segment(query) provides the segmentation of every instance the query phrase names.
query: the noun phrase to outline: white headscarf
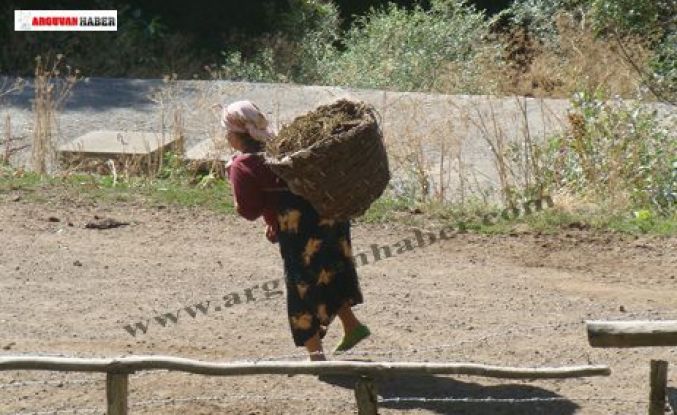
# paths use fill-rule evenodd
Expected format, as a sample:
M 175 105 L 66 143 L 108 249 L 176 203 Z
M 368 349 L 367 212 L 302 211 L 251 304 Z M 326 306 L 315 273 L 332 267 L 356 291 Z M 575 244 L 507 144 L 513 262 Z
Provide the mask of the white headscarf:
M 273 137 L 274 133 L 269 124 L 268 120 L 259 108 L 249 100 L 234 102 L 222 109 L 221 125 L 230 131 L 238 133 L 247 133 L 254 139 L 261 142 L 264 142 Z

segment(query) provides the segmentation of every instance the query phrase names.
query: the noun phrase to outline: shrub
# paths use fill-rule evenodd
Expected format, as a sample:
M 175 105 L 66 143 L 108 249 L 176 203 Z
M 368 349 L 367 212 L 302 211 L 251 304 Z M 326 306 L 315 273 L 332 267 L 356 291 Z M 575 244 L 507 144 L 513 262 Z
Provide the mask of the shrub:
M 590 13 L 593 23 L 599 31 L 614 30 L 623 33 L 630 33 L 661 37 L 663 33 L 674 17 L 677 10 L 674 0 L 590 0 Z
M 287 47 L 277 47 L 280 52 L 277 57 L 277 61 L 282 63 L 282 71 L 294 82 L 309 84 L 322 82 L 324 78 L 324 62 L 332 62 L 336 53 L 335 46 L 340 36 L 340 22 L 338 9 L 332 1 L 312 0 L 290 0 L 290 11 L 282 15 L 280 22 L 279 33 L 285 34 L 282 38 L 287 40 Z M 281 42 L 283 46 L 285 42 Z
M 580 0 L 525 0 L 523 1 L 515 1 L 512 6 L 499 14 L 498 18 L 504 16 L 512 25 L 524 28 L 537 37 L 543 39 L 552 39 L 557 33 L 556 21 L 555 17 L 563 12 L 569 12 L 575 9 L 580 4 Z
M 673 103 L 677 102 L 677 31 L 673 31 L 657 46 L 654 56 L 650 62 L 650 66 L 655 84 L 659 94 L 666 100 Z
M 275 63 L 273 50 L 269 47 L 260 51 L 252 58 L 248 60 L 244 59 L 242 53 L 237 51 L 229 52 L 223 52 L 225 59 L 225 63 L 218 68 L 211 68 L 210 71 L 213 75 L 213 77 L 227 79 L 235 81 L 264 82 L 283 82 L 288 81 L 283 75 L 279 73 Z
M 629 36 L 621 39 L 622 45 L 615 39 L 601 38 L 595 35 L 593 28 L 567 14 L 562 14 L 555 17 L 557 33 L 552 39 L 533 47 L 531 62 L 523 72 L 509 72 L 515 89 L 511 91 L 520 95 L 555 96 L 570 98 L 577 91 L 596 91 L 608 96 L 638 97 L 642 92 L 643 74 L 647 70 L 651 53 L 641 39 Z M 510 78 L 504 84 L 509 84 Z
M 290 0 L 289 11 L 279 16 L 277 26 L 274 34 L 260 37 L 255 43 L 258 52 L 247 58 L 239 51 L 224 52 L 226 62 L 222 67 L 222 76 L 229 79 L 265 82 L 293 82 L 311 84 L 324 82 L 325 65 L 330 64 L 336 54 L 335 44 L 338 40 L 340 23 L 338 10 L 333 3 L 319 0 Z
M 663 125 L 655 112 L 635 102 L 631 103 L 617 99 L 609 102 L 598 99 L 588 94 L 579 94 L 572 100 L 573 108 L 569 115 L 569 127 L 566 133 L 553 139 L 551 147 L 555 152 L 549 175 L 554 178 L 554 186 L 566 189 L 580 195 L 588 196 L 620 206 L 651 207 L 663 210 L 672 208 L 676 183 L 674 169 L 677 151 L 677 138 L 674 131 Z
M 451 0 L 433 0 L 430 11 L 417 7 L 410 11 L 392 4 L 383 9 L 370 11 L 368 15 L 357 20 L 355 25 L 347 32 L 343 40 L 343 51 L 331 57 L 336 61 L 322 63 L 327 73 L 326 83 L 366 88 L 376 88 L 415 91 L 435 91 L 440 89 L 439 80 L 440 73 L 446 63 L 466 61 L 473 56 L 473 47 L 486 30 L 486 22 L 482 13 L 464 3 Z
M 529 93 L 529 82 L 535 85 L 534 95 L 570 96 L 572 90 L 590 90 L 596 83 L 608 87 L 610 94 L 618 94 L 628 97 L 639 96 L 639 85 L 660 100 L 675 101 L 677 78 L 674 68 L 676 59 L 674 15 L 677 10 L 677 3 L 669 0 L 526 0 L 517 2 L 496 17 L 491 25 L 492 30 L 508 34 L 507 39 L 500 39 L 506 51 L 504 65 L 510 73 L 509 77 L 515 79 L 515 88 L 508 88 L 508 93 Z M 587 85 L 570 85 L 579 80 L 584 80 Z M 617 74 L 615 68 L 621 69 Z

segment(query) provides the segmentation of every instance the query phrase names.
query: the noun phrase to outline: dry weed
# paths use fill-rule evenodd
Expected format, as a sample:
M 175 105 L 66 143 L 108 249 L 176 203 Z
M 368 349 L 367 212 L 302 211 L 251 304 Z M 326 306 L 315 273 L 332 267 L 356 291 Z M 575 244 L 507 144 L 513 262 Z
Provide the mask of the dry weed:
M 531 96 L 570 97 L 577 91 L 592 91 L 608 96 L 637 97 L 643 81 L 641 75 L 634 66 L 645 68 L 651 57 L 649 50 L 641 39 L 628 37 L 622 40 L 620 44 L 612 39 L 599 38 L 585 21 L 576 22 L 567 15 L 559 15 L 557 19 L 558 36 L 553 44 L 535 42 L 526 35 L 516 41 L 513 34 L 513 46 L 507 50 L 515 55 L 506 59 L 512 64 L 507 66 L 500 87 L 502 93 Z M 518 53 L 520 46 L 523 53 Z
M 461 200 L 464 198 L 466 185 L 465 172 L 463 168 L 461 139 L 457 135 L 458 127 L 454 122 L 452 100 L 442 99 L 422 103 L 419 99 L 406 96 L 389 100 L 384 92 L 384 102 L 381 112 L 381 123 L 385 122 L 386 115 L 397 113 L 397 117 L 392 117 L 391 126 L 383 128 L 385 142 L 393 178 L 392 183 L 396 194 L 416 202 L 446 202 L 458 195 L 450 191 L 454 185 L 453 181 L 457 177 L 459 181 Z M 441 117 L 434 121 L 430 120 L 432 105 L 442 114 L 450 114 L 449 117 Z M 425 130 L 421 128 L 422 122 L 426 124 Z
M 9 164 L 11 153 L 12 155 L 12 148 L 11 119 L 8 113 L 5 119 L 5 138 L 4 142 L 5 146 L 4 152 L 2 160 L 2 164 Z
M 12 154 L 19 150 L 19 149 L 11 147 L 14 140 L 12 136 L 11 123 L 11 118 L 9 114 L 6 114 L 5 121 L 4 140 L 0 141 L 0 143 L 4 145 L 4 151 L 0 160 L 1 164 L 9 164 Z M 3 77 L 2 82 L 0 82 L 0 105 L 2 105 L 6 97 L 21 92 L 25 86 L 25 82 L 22 78 L 12 79 L 8 77 Z
M 32 147 L 32 168 L 36 173 L 45 174 L 56 168 L 56 144 L 57 114 L 62 108 L 77 82 L 81 79 L 80 71 L 67 65 L 62 54 L 58 54 L 53 58 L 44 59 L 40 56 L 36 57 L 34 84 L 35 98 L 33 104 L 34 125 Z

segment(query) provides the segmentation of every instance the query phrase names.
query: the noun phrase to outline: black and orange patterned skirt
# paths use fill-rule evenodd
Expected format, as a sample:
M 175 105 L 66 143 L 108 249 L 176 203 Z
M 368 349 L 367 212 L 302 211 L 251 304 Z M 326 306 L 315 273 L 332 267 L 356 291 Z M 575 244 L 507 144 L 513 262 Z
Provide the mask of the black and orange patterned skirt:
M 329 220 L 320 218 L 317 212 L 305 199 L 288 191 L 280 192 L 278 215 L 280 229 L 278 237 L 280 250 L 283 259 L 287 293 L 288 316 L 294 342 L 296 346 L 303 346 L 305 342 L 319 332 L 322 336 L 326 328 L 332 321 L 341 307 L 346 303 L 350 306 L 362 303 L 363 298 L 352 256 L 350 229 L 350 222 Z

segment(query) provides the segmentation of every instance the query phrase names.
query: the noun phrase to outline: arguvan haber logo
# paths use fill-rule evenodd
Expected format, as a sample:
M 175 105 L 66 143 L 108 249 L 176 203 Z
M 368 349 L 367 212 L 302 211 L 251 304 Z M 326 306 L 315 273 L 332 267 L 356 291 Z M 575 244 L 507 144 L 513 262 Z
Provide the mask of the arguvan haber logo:
M 76 26 L 78 25 L 78 17 L 39 17 L 35 16 L 32 20 L 32 26 Z
M 15 31 L 117 31 L 117 10 L 15 10 Z

